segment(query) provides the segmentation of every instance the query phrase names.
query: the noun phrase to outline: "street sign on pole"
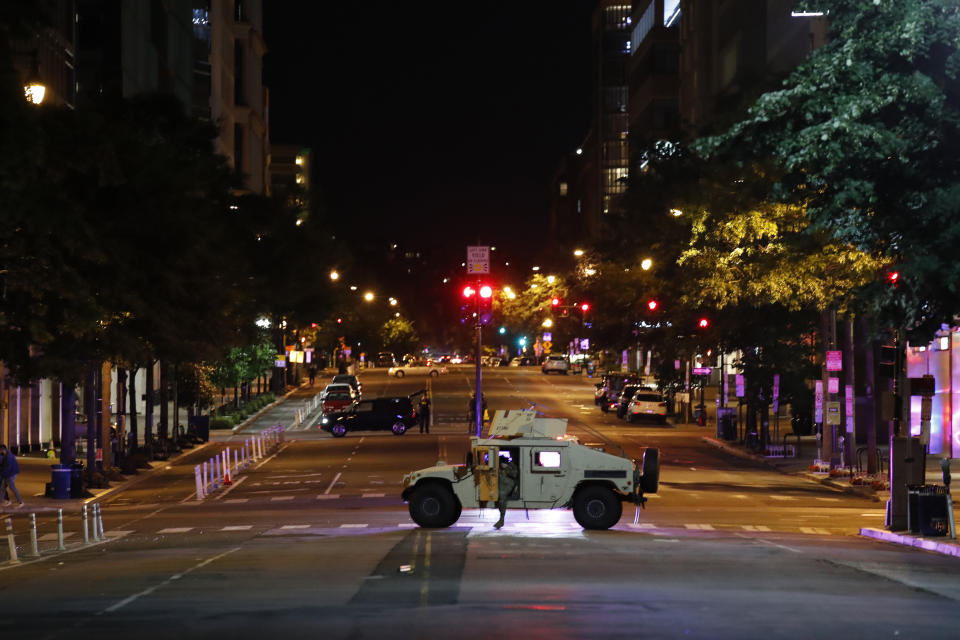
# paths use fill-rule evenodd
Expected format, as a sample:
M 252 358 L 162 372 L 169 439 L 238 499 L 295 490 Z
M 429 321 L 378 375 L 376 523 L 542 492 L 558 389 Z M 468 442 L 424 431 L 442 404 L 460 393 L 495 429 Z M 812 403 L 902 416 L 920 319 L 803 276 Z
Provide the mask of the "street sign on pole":
M 815 380 L 815 412 L 814 423 L 823 423 L 823 405 L 824 399 L 823 380 Z
M 472 274 L 490 274 L 489 261 L 490 246 L 467 246 L 467 273 Z
M 828 372 L 841 371 L 842 369 L 842 351 L 836 350 L 838 351 L 826 351 L 826 368 Z

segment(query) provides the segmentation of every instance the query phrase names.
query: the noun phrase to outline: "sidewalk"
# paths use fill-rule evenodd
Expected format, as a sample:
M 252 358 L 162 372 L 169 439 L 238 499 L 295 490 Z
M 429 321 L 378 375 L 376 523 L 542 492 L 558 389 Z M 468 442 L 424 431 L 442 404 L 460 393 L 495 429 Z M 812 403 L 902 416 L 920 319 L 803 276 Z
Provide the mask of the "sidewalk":
M 37 455 L 17 456 L 20 472 L 16 477 L 16 485 L 26 505 L 22 508 L 15 508 L 15 503 L 5 507 L 0 506 L 0 517 L 13 514 L 46 513 L 62 509 L 66 512 L 79 510 L 84 505 L 133 486 L 151 475 L 158 469 L 162 469 L 213 444 L 221 443 L 230 435 L 263 417 L 266 413 L 284 403 L 297 388 L 293 388 L 282 397 L 236 427 L 234 431 L 228 430 L 211 430 L 209 442 L 200 444 L 173 455 L 167 460 L 157 460 L 149 463 L 150 469 L 140 469 L 137 474 L 122 476 L 123 480 L 111 481 L 111 487 L 104 489 L 89 488 L 90 497 L 73 499 L 57 500 L 45 496 L 46 484 L 52 480 L 51 466 L 60 462 L 59 458 L 47 458 Z M 86 460 L 78 458 L 78 462 L 86 464 Z
M 809 468 L 813 460 L 813 456 L 807 456 L 805 450 L 803 458 L 772 458 L 753 453 L 737 442 L 727 442 L 711 436 L 703 435 L 702 440 L 739 457 L 760 462 L 785 474 L 796 475 L 850 493 L 854 493 L 878 502 L 885 504 L 889 498 L 889 490 L 876 490 L 868 486 L 851 484 L 850 479 L 841 477 L 831 477 L 826 473 L 812 472 Z M 908 532 L 894 532 L 872 527 L 865 527 L 860 529 L 861 536 L 902 545 L 915 547 L 960 558 L 960 542 L 947 536 L 927 538 Z M 943 481 L 939 457 L 927 456 L 926 483 L 940 485 Z M 960 487 L 960 463 L 955 463 L 951 469 L 951 487 Z M 951 494 L 955 514 L 960 512 L 960 488 Z

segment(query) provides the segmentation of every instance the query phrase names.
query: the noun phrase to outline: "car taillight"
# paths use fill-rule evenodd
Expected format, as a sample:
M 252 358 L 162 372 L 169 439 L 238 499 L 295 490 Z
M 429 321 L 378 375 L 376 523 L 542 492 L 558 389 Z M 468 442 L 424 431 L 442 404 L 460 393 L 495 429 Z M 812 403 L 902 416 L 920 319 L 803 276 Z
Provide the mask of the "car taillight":
M 661 407 L 665 407 L 667 406 L 666 402 L 661 402 L 657 405 Z

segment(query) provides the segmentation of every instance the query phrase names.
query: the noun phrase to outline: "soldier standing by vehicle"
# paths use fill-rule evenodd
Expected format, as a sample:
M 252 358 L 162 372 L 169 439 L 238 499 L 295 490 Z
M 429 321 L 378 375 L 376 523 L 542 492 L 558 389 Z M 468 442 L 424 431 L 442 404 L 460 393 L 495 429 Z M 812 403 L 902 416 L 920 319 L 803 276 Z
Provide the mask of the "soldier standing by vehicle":
M 425 433 L 429 434 L 430 408 L 431 405 L 430 400 L 425 393 L 420 399 L 418 407 L 419 430 L 420 434 Z
M 515 462 L 510 459 L 502 456 L 499 461 L 498 476 L 498 499 L 496 504 L 500 514 L 499 520 L 493 525 L 495 529 L 499 529 L 504 525 L 507 501 L 517 484 L 519 476 L 519 470 Z

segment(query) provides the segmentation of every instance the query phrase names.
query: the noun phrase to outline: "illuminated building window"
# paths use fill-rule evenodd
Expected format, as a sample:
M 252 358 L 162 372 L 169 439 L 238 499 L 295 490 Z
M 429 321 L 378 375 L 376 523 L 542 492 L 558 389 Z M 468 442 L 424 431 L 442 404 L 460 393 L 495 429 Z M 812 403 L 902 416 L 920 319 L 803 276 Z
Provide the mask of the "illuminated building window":
M 613 167 L 604 170 L 604 194 L 620 194 L 626 191 L 626 179 L 628 175 L 628 167 Z
M 681 5 L 680 0 L 664 0 L 664 19 L 663 23 L 665 27 L 670 27 L 677 23 L 681 14 Z
M 559 185 L 559 192 L 561 196 L 567 196 L 568 194 L 568 183 L 562 181 Z
M 631 4 L 617 5 L 609 6 L 604 9 L 604 25 L 607 30 L 624 30 L 630 27 L 631 20 L 630 16 L 631 8 Z
M 296 177 L 296 184 L 303 184 L 303 176 L 298 174 Z
M 631 38 L 632 47 L 631 48 L 631 53 L 635 52 L 639 45 L 646 37 L 653 27 L 655 20 L 655 7 L 657 0 L 653 0 L 636 25 L 633 30 Z
M 303 157 L 299 155 L 297 155 L 295 160 L 295 164 L 299 166 L 303 166 Z

